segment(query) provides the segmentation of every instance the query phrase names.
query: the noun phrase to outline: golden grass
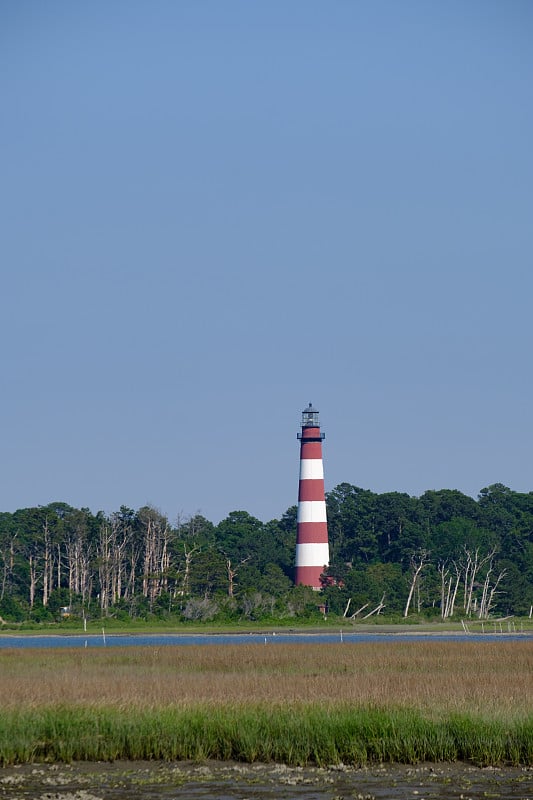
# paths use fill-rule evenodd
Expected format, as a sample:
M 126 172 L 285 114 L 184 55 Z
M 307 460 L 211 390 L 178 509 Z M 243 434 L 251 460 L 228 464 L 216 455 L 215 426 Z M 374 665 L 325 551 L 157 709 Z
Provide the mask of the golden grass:
M 457 642 L 426 640 L 418 642 L 383 642 L 325 645 L 293 644 L 139 647 L 76 650 L 66 649 L 0 650 L 0 707 L 23 710 L 56 705 L 145 709 L 172 707 L 188 709 L 197 707 L 290 706 L 409 708 L 437 718 L 454 713 L 472 713 L 489 718 L 524 718 L 533 712 L 533 641 Z

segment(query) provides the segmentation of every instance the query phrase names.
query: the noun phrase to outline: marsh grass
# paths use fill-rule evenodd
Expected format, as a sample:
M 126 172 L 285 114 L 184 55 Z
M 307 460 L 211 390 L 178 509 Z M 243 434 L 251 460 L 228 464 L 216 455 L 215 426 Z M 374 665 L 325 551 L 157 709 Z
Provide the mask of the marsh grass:
M 256 645 L 143 648 L 132 647 L 85 650 L 0 650 L 0 762 L 142 759 L 230 759 L 246 762 L 283 762 L 289 765 L 467 760 L 479 764 L 533 764 L 533 642 L 473 642 L 424 641 L 341 645 Z
M 219 759 L 246 762 L 282 762 L 292 765 L 315 764 L 321 766 L 340 763 L 360 765 L 376 762 L 408 763 L 465 760 L 481 765 L 508 763 L 515 765 L 533 763 L 533 721 L 507 725 L 462 715 L 441 721 L 429 720 L 417 712 L 366 708 L 334 710 L 325 716 L 318 708 L 303 707 L 298 710 L 249 706 L 245 708 L 212 710 L 207 708 L 146 710 L 132 709 L 121 713 L 115 709 L 47 708 L 34 712 L 11 712 L 0 719 L 0 761 L 2 765 L 35 761 L 55 761 L 137 759 L 192 760 Z

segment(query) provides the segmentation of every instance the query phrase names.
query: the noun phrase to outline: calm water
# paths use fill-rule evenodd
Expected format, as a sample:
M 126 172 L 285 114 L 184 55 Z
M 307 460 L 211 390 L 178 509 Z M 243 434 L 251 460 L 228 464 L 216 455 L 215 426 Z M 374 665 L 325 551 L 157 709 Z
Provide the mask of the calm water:
M 376 641 L 417 641 L 429 639 L 443 641 L 501 641 L 533 639 L 533 634 L 474 634 L 456 633 L 445 634 L 419 633 L 415 634 L 397 633 L 364 633 L 366 634 L 332 632 L 319 634 L 282 632 L 273 634 L 152 634 L 116 635 L 110 634 L 88 635 L 11 635 L 7 634 L 0 636 L 0 648 L 55 648 L 68 647 L 72 648 L 126 646 L 174 646 L 201 645 L 210 646 L 252 644 L 279 645 L 287 643 L 311 644 L 325 644 L 340 643 L 353 644 Z

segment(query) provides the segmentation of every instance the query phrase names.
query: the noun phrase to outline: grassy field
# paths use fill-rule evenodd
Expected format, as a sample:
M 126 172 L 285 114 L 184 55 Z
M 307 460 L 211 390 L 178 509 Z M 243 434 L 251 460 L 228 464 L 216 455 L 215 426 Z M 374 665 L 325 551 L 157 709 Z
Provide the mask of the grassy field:
M 81 650 L 0 650 L 0 764 L 19 763 L 35 760 L 86 760 L 129 758 L 197 759 L 215 758 L 309 764 L 469 760 L 479 764 L 533 764 L 533 641 L 440 641 L 436 638 L 429 641 L 323 645 L 263 645 L 101 648 Z

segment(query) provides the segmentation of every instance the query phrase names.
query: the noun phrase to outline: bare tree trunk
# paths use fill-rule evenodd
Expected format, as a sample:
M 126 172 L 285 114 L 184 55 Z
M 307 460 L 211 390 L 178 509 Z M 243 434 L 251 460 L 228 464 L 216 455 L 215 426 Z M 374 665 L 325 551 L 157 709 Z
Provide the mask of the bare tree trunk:
M 124 559 L 124 554 L 127 546 L 128 538 L 128 531 L 122 529 L 119 518 L 115 516 L 111 518 L 110 537 L 110 552 L 111 562 L 110 567 L 111 571 L 110 578 L 110 603 L 114 604 L 118 602 L 122 595 L 122 585 L 123 573 L 125 568 Z
M 30 553 L 28 558 L 29 564 L 30 585 L 29 586 L 29 601 L 30 609 L 33 609 L 35 602 L 37 583 L 39 577 L 37 573 L 37 564 L 35 559 L 33 553 Z
M 180 593 L 183 598 L 189 594 L 189 588 L 191 567 L 193 555 L 200 550 L 200 546 L 193 546 L 188 551 L 186 543 L 183 544 L 185 561 Z
M 475 549 L 474 556 L 465 548 L 466 560 L 464 575 L 464 603 L 463 603 L 465 614 L 468 616 L 471 610 L 473 589 L 478 567 L 478 558 L 479 550 Z
M 483 585 L 482 594 L 479 611 L 479 619 L 487 617 L 485 611 L 488 600 L 488 595 L 490 583 L 490 577 L 492 572 L 493 566 L 491 562 L 487 571 Z
M 168 571 L 170 564 L 169 544 L 170 538 L 170 529 L 167 522 L 162 518 L 153 519 L 148 518 L 146 525 L 143 577 L 143 595 L 149 599 L 151 606 L 160 595 L 168 583 Z
M 438 565 L 438 570 L 441 576 L 441 616 L 443 620 L 453 616 L 456 597 L 460 582 L 461 574 L 459 566 L 453 561 L 455 572 L 455 585 L 454 582 L 454 577 L 450 575 L 448 567 L 444 564 Z
M 442 614 L 442 618 L 445 619 L 452 615 L 452 592 L 453 578 L 450 576 L 447 588 L 445 603 L 444 608 Z
M 234 595 L 234 586 L 235 578 L 240 567 L 249 560 L 249 557 L 241 560 L 237 568 L 232 567 L 231 559 L 228 557 L 226 557 L 226 566 L 228 578 L 228 596 L 233 597 Z
M 48 519 L 46 519 L 43 527 L 44 541 L 44 556 L 43 579 L 43 594 L 42 603 L 45 608 L 48 604 L 50 590 L 51 557 L 51 548 L 50 533 L 48 525 Z
M 453 592 L 451 597 L 449 606 L 448 617 L 453 616 L 455 607 L 456 599 L 460 583 L 461 576 L 460 567 L 457 563 L 453 561 L 455 570 L 455 584 Z
M 153 567 L 155 546 L 154 535 L 154 528 L 153 521 L 149 518 L 147 525 L 144 546 L 144 556 L 143 579 L 142 591 L 144 597 L 148 597 L 151 589 L 151 585 L 153 578 Z
M 61 560 L 61 545 L 58 541 L 57 546 L 57 588 L 61 588 L 61 569 L 62 565 Z
M 3 563 L 2 576 L 2 582 L 0 592 L 0 601 L 4 598 L 6 592 L 9 584 L 10 584 L 13 574 L 15 559 L 15 541 L 19 533 L 15 533 L 9 540 L 9 546 L 2 550 L 0 554 Z
M 480 618 L 488 618 L 494 602 L 495 595 L 498 594 L 497 588 L 501 581 L 506 576 L 506 570 L 501 571 L 496 579 L 492 588 L 488 591 L 489 586 L 488 577 L 492 569 L 487 574 L 487 578 L 485 582 L 487 589 L 485 593 L 485 601 L 480 610 Z
M 449 573 L 445 563 L 439 563 L 437 568 L 441 578 L 440 606 L 441 610 L 441 618 L 446 620 L 447 613 L 448 601 L 451 585 L 451 578 L 446 591 L 447 580 Z
M 231 559 L 227 558 L 226 561 L 226 566 L 228 578 L 228 596 L 233 598 L 234 592 L 234 579 L 236 575 L 236 570 L 232 569 Z
M 100 527 L 97 549 L 98 563 L 98 573 L 100 588 L 100 607 L 102 614 L 107 615 L 110 603 L 111 587 L 111 571 L 112 567 L 111 562 L 111 532 L 108 524 L 104 521 Z
M 465 587 L 465 614 L 470 615 L 477 605 L 476 600 L 473 594 L 478 574 L 480 570 L 486 562 L 491 562 L 495 553 L 495 548 L 486 556 L 480 557 L 478 547 L 473 554 L 465 547 L 466 560 L 465 575 L 464 583 Z
M 90 552 L 88 550 L 84 553 L 84 557 L 79 561 L 79 593 L 81 596 L 83 609 L 87 606 L 90 601 L 92 590 L 93 575 L 90 570 L 91 556 Z
M 350 616 L 350 619 L 354 619 L 364 610 L 368 607 L 369 603 L 368 601 L 366 604 L 365 604 L 356 611 Z
M 169 582 L 171 563 L 171 529 L 169 525 L 165 525 L 161 534 L 162 542 L 160 560 L 160 573 L 161 577 L 160 586 L 160 592 L 169 592 Z
M 2 576 L 0 588 L 0 602 L 4 599 L 6 589 L 9 570 L 8 569 L 8 560 L 4 551 L 0 551 L 0 558 L 2 561 Z
M 364 620 L 376 613 L 379 614 L 379 613 L 385 606 L 384 601 L 385 597 L 384 593 L 378 605 L 363 617 L 362 616 L 362 620 Z
M 91 591 L 90 586 L 91 571 L 90 570 L 92 555 L 91 547 L 86 538 L 83 528 L 77 528 L 71 532 L 65 544 L 66 566 L 68 577 L 68 587 L 70 595 L 76 595 L 81 596 L 82 607 L 85 608 L 90 598 Z
M 412 570 L 410 587 L 406 604 L 403 616 L 405 619 L 408 615 L 409 609 L 418 580 L 422 570 L 428 559 L 428 554 L 426 551 L 422 551 L 417 555 L 413 555 L 411 558 L 411 570 Z
M 130 548 L 129 559 L 129 573 L 127 579 L 126 587 L 124 593 L 124 598 L 131 600 L 135 597 L 135 588 L 137 573 L 137 569 L 139 557 L 139 551 L 137 546 L 133 546 Z
M 78 581 L 77 567 L 78 567 L 77 561 L 75 557 L 75 551 L 70 537 L 66 542 L 66 558 L 67 560 L 66 565 L 68 577 L 68 586 L 70 594 L 77 593 Z

